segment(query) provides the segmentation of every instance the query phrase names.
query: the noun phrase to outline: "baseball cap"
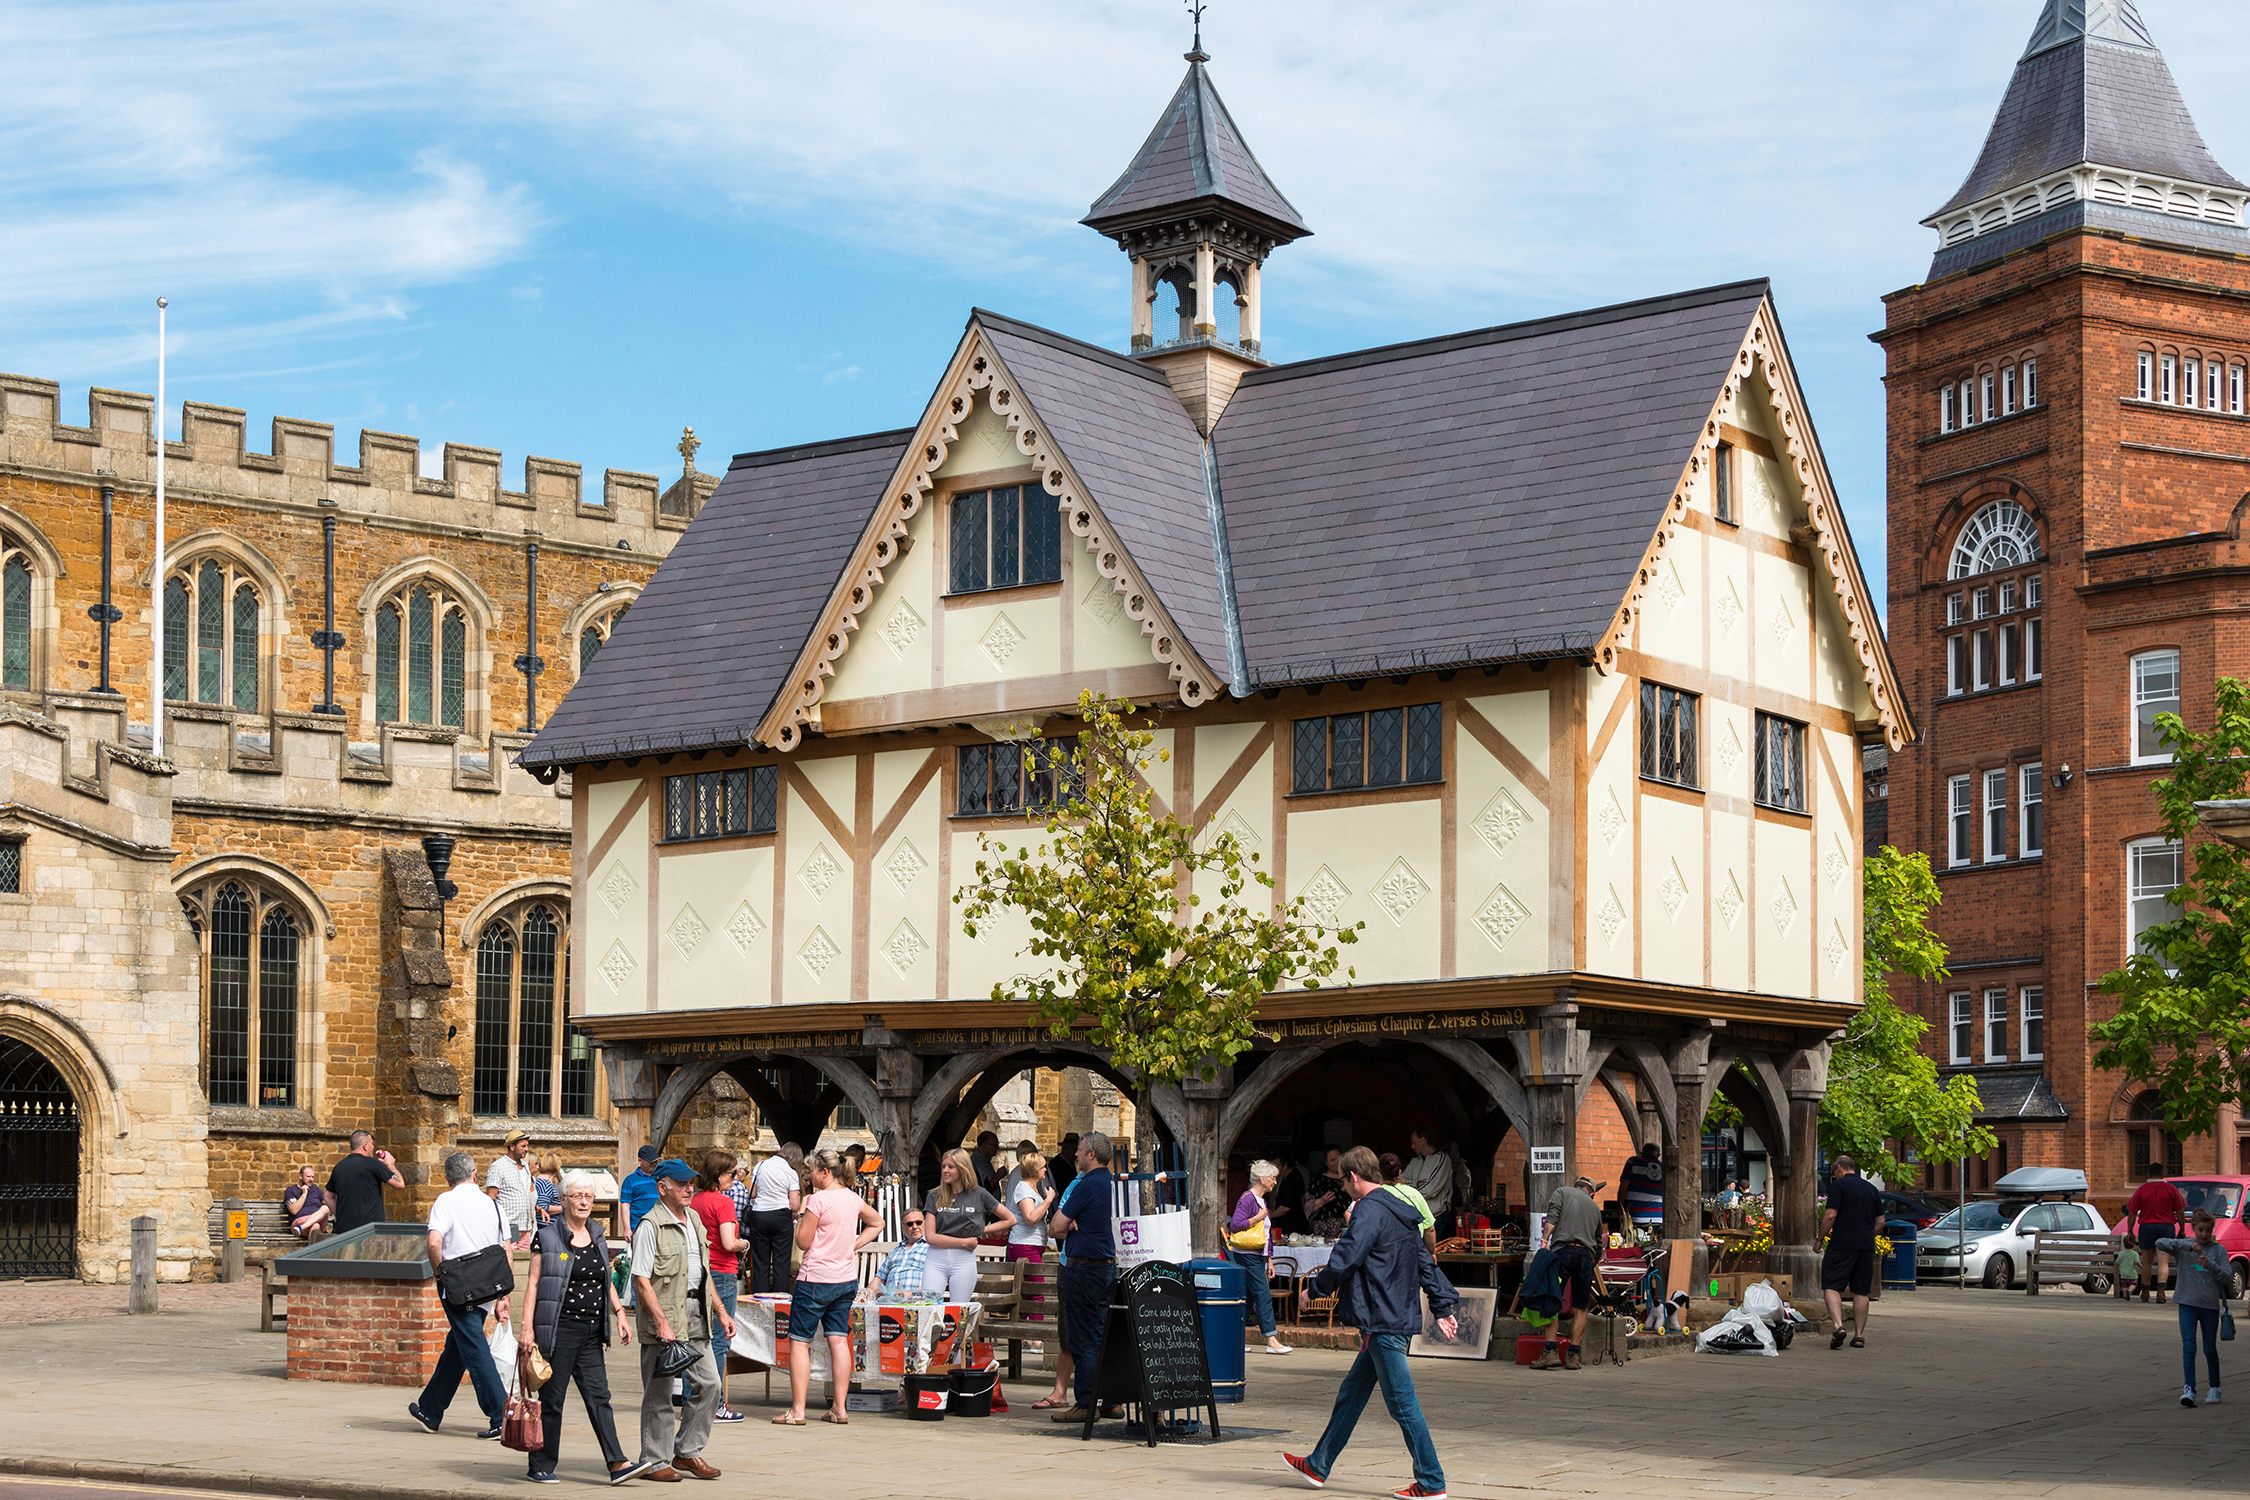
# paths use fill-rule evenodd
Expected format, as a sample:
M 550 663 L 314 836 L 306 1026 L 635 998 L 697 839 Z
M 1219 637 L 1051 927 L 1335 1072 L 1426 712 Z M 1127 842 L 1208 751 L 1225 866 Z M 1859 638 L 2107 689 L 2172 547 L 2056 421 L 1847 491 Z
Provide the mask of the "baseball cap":
M 643 1145 L 638 1149 L 637 1158 L 643 1162 L 653 1162 L 659 1160 L 661 1156 L 659 1149 L 654 1145 Z
M 652 1170 L 652 1175 L 659 1180 L 670 1180 L 684 1182 L 692 1182 L 698 1175 L 695 1170 L 683 1161 L 675 1158 L 662 1161 Z

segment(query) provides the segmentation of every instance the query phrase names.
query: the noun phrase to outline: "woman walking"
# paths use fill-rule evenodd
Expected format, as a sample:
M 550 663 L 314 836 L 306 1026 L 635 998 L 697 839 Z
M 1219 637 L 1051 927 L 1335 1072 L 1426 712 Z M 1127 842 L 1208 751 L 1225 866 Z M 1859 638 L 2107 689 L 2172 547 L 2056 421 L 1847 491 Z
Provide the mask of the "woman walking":
M 753 1294 L 781 1292 L 789 1286 L 791 1228 L 802 1205 L 801 1182 L 802 1149 L 792 1143 L 784 1143 L 776 1153 L 758 1164 L 751 1175 L 751 1194 L 748 1218 L 742 1229 L 750 1261 L 750 1289 Z
M 792 1295 L 788 1328 L 791 1408 L 773 1419 L 773 1425 L 805 1426 L 812 1339 L 825 1334 L 831 1355 L 833 1407 L 822 1420 L 839 1425 L 849 1424 L 845 1404 L 854 1365 L 848 1336 L 850 1311 L 858 1289 L 857 1253 L 883 1230 L 880 1214 L 849 1187 L 850 1173 L 835 1150 L 819 1149 L 810 1156 L 811 1192 L 798 1212 L 794 1240 L 805 1256 Z
M 943 1290 L 945 1303 L 965 1306 L 974 1300 L 977 1281 L 976 1248 L 983 1235 L 1009 1230 L 1016 1222 L 1015 1215 L 979 1185 L 970 1152 L 957 1148 L 943 1156 L 939 1184 L 925 1195 L 924 1210 L 929 1223 L 929 1252 L 924 1282 L 925 1291 Z
M 706 1151 L 690 1208 L 701 1218 L 707 1235 L 712 1286 L 730 1319 L 736 1316 L 739 1285 L 739 1258 L 743 1248 L 731 1189 L 738 1160 L 734 1154 L 719 1148 Z M 714 1322 L 710 1332 L 714 1364 L 719 1376 L 722 1397 L 712 1420 L 722 1423 L 742 1422 L 743 1416 L 731 1409 L 725 1398 L 728 1346 L 726 1332 Z
M 632 1335 L 624 1306 L 608 1280 L 610 1251 L 601 1227 L 589 1221 L 597 1188 L 591 1175 L 573 1171 L 562 1180 L 558 1215 L 536 1230 L 532 1246 L 537 1272 L 529 1281 L 518 1344 L 526 1353 L 537 1346 L 554 1371 L 541 1388 L 543 1446 L 528 1455 L 528 1477 L 535 1482 L 555 1484 L 563 1401 L 574 1378 L 615 1486 L 655 1466 L 628 1458 L 620 1446 L 611 1409 L 603 1348 L 610 1342 L 610 1320 L 614 1318 L 618 1343 L 630 1345 Z
M 1228 1225 L 1228 1255 L 1244 1272 L 1247 1301 L 1266 1340 L 1265 1351 L 1270 1354 L 1287 1354 L 1293 1350 L 1279 1339 L 1270 1288 L 1271 1221 L 1266 1196 L 1275 1190 L 1280 1171 L 1272 1162 L 1262 1159 L 1251 1163 L 1249 1187 L 1236 1204 Z
M 2179 1404 L 2191 1408 L 2195 1406 L 2195 1356 L 2199 1331 L 2210 1381 L 2203 1405 L 2217 1404 L 2221 1398 L 2218 1347 L 2220 1322 L 2231 1285 L 2231 1265 L 2226 1251 L 2215 1239 L 2215 1220 L 2207 1210 L 2197 1209 L 2190 1218 L 2194 1236 L 2157 1238 L 2153 1248 L 2173 1258 L 2177 1278 L 2175 1296 L 2181 1334 L 2184 1384 Z

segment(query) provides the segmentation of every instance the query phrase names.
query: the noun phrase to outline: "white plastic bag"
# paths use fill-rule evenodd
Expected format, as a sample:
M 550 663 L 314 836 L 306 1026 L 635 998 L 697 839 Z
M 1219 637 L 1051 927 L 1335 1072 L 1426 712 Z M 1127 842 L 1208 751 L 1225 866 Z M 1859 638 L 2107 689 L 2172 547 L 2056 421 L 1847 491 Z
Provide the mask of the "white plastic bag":
M 1770 1281 L 1761 1281 L 1750 1286 L 1743 1294 L 1742 1309 L 1763 1321 L 1769 1323 L 1783 1314 L 1785 1305 Z
M 1697 1352 L 1756 1353 L 1771 1357 L 1779 1357 L 1772 1334 L 1764 1320 L 1741 1306 L 1730 1310 L 1720 1321 L 1697 1335 Z
M 508 1321 L 493 1321 L 487 1336 L 488 1349 L 501 1381 L 504 1392 L 513 1396 L 518 1386 L 518 1363 L 519 1343 L 512 1324 Z

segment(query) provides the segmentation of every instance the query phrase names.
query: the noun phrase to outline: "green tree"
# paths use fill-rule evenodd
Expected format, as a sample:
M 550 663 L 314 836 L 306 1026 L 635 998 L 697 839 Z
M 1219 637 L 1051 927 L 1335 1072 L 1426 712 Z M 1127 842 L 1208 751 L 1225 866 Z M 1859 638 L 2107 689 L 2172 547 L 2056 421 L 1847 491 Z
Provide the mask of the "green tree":
M 1929 1023 L 1893 1002 L 1888 985 L 1894 972 L 1924 981 L 1945 977 L 1946 946 L 1926 927 L 1926 914 L 1942 899 L 1926 856 L 1886 846 L 1864 862 L 1864 1002 L 1832 1052 L 1827 1092 L 1821 1106 L 1821 1144 L 1829 1153 L 1849 1153 L 1862 1168 L 1894 1184 L 1910 1182 L 1914 1171 L 1893 1154 L 1894 1145 L 1933 1162 L 1986 1154 L 1995 1146 L 1996 1135 L 1973 1122 L 1981 1103 L 1973 1080 L 1965 1075 L 1940 1083 L 1935 1062 L 1921 1052 L 1919 1042 Z
M 1315 989 L 1338 971 L 1341 945 L 1356 942 L 1363 923 L 1336 929 L 1305 919 L 1303 897 L 1274 912 L 1273 880 L 1230 832 L 1204 836 L 1174 815 L 1158 812 L 1145 772 L 1167 759 L 1131 703 L 1086 693 L 1080 697 L 1081 734 L 1044 772 L 1026 747 L 1001 746 L 998 752 L 1026 754 L 1026 780 L 1051 775 L 1055 794 L 1043 813 L 1044 841 L 1012 846 L 985 835 L 972 882 L 956 893 L 965 931 L 973 936 L 1005 907 L 1026 913 L 1032 933 L 1023 955 L 1046 961 L 1045 967 L 994 985 L 994 1000 L 1029 1000 L 1037 1022 L 1060 1040 L 1084 1025 L 1087 1039 L 1140 1081 L 1143 1116 L 1150 1086 L 1215 1074 L 1251 1044 L 1260 998 L 1291 982 Z
M 2214 838 L 2197 838 L 2197 801 L 2243 798 L 2250 775 L 2250 690 L 2238 679 L 2222 678 L 2216 687 L 2214 727 L 2197 735 L 2175 714 L 2158 715 L 2156 725 L 2163 743 L 2176 756 L 2172 773 L 2153 782 L 2164 833 L 2189 848 L 2189 879 L 2172 893 L 2177 915 L 2144 931 L 2139 951 L 2100 981 L 2100 988 L 2120 1001 L 2119 1013 L 2089 1029 L 2101 1044 L 2094 1063 L 2155 1085 L 2164 1100 L 2167 1122 L 2177 1134 L 2208 1134 L 2222 1105 L 2250 1099 L 2250 953 L 2245 950 L 2243 919 L 2250 914 L 2250 853 Z

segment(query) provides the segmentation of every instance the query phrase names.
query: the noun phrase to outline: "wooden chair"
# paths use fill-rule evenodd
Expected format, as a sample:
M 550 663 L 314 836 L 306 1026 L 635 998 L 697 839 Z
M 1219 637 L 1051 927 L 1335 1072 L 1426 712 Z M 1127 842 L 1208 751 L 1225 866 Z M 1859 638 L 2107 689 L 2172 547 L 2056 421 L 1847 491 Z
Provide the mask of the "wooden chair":
M 1017 1274 L 1014 1305 L 1004 1314 L 988 1303 L 979 1329 L 983 1337 L 993 1343 L 1008 1342 L 1007 1366 L 1009 1379 L 1022 1379 L 1022 1346 L 1028 1342 L 1045 1346 L 1050 1370 L 1059 1362 L 1061 1301 L 1059 1265 L 1052 1251 L 1038 1261 L 1043 1276 L 1035 1280 L 1029 1273 L 1032 1262 L 1013 1261 Z M 984 1301 L 981 1277 L 979 1303 Z
M 1295 1298 L 1304 1281 L 1297 1260 L 1286 1256 L 1275 1256 L 1270 1263 L 1270 1276 L 1287 1276 L 1291 1284 L 1289 1308 L 1296 1316 L 1286 1321 L 1308 1323 L 1315 1316 L 1321 1316 L 1330 1327 L 1334 1327 L 1339 1298 L 1337 1294 L 1318 1296 L 1300 1304 Z

